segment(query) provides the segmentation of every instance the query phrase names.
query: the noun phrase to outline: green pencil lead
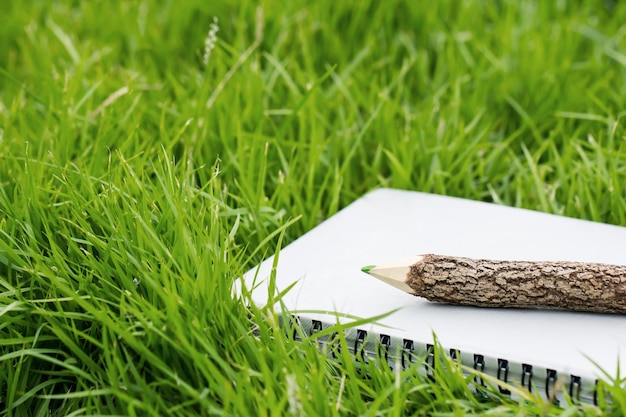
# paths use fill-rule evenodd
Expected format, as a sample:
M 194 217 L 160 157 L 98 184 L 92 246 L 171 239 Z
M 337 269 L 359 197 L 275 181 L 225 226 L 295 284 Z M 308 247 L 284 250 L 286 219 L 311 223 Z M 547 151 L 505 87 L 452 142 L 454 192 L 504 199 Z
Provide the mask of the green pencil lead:
M 361 268 L 361 271 L 366 273 L 370 273 L 368 272 L 376 267 L 376 265 L 375 265 L 369 265 Z

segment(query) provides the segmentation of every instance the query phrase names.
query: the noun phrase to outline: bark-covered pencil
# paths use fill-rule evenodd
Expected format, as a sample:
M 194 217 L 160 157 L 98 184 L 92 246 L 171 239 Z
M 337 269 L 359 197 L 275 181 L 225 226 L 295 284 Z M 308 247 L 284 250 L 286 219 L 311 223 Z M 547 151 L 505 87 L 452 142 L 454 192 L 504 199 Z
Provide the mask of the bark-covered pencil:
M 411 258 L 363 267 L 362 271 L 408 293 L 425 298 L 431 301 L 462 305 L 493 307 L 539 308 L 608 313 L 626 314 L 626 265 L 616 265 L 597 263 L 558 261 L 535 262 L 531 261 L 509 261 L 465 258 L 428 254 Z

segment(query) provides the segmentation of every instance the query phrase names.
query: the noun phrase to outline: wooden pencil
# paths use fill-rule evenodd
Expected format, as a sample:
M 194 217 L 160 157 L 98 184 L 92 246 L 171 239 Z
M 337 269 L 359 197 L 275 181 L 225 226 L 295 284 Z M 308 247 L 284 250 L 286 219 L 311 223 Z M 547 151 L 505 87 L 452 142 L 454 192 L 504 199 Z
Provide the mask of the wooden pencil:
M 430 301 L 472 306 L 559 309 L 563 310 L 626 314 L 626 265 L 560 261 L 547 261 L 543 262 L 476 259 L 428 254 L 382 264 L 363 267 L 362 271 L 408 293 L 425 298 Z

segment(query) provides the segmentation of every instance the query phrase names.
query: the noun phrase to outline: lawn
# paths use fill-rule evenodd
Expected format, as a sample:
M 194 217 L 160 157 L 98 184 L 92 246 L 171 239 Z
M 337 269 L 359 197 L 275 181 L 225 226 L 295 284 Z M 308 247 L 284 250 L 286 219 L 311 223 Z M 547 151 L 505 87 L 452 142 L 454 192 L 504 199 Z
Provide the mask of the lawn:
M 233 293 L 233 284 L 249 269 L 371 189 L 382 186 L 444 194 L 626 226 L 626 141 L 622 120 L 626 104 L 626 5 L 612 1 L 413 1 L 359 2 L 283 0 L 249 1 L 35 1 L 0 1 L 0 416 L 405 415 L 552 415 L 626 414 L 626 395 L 615 369 L 600 386 L 613 397 L 612 403 L 601 396 L 599 405 L 553 404 L 521 392 L 520 401 L 499 394 L 496 388 L 478 396 L 468 388 L 469 377 L 448 361 L 431 380 L 416 371 L 420 364 L 405 370 L 359 366 L 346 354 L 333 360 L 309 340 L 298 342 L 284 336 L 275 313 Z

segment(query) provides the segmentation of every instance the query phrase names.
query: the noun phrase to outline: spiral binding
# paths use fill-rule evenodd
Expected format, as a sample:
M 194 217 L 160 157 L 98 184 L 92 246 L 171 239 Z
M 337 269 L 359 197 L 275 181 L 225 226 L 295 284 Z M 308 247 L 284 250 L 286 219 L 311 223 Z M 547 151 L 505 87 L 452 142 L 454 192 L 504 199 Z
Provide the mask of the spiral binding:
M 471 369 L 493 376 L 499 380 L 510 385 L 519 386 L 532 393 L 538 392 L 545 398 L 557 404 L 564 400 L 562 392 L 564 384 L 569 398 L 574 402 L 598 403 L 598 380 L 587 380 L 577 375 L 560 375 L 556 369 L 544 368 L 527 363 L 517 363 L 504 358 L 492 358 L 476 352 L 467 352 L 456 349 L 448 349 L 448 356 L 453 360 Z M 349 328 L 344 331 L 350 353 L 359 361 L 363 363 L 377 361 L 391 367 L 398 366 L 405 369 L 421 361 L 422 365 L 418 370 L 431 379 L 435 379 L 435 345 L 372 332 L 356 328 Z M 300 341 L 302 335 L 312 336 L 334 325 L 318 320 L 294 315 L 288 317 L 288 323 L 283 323 L 287 336 Z M 340 346 L 336 342 L 338 333 L 315 338 L 320 349 L 325 347 L 331 357 L 338 358 Z M 484 393 L 487 384 L 478 373 L 473 380 L 472 386 L 477 393 Z M 503 386 L 498 384 L 499 392 L 505 395 L 514 396 L 512 392 Z

